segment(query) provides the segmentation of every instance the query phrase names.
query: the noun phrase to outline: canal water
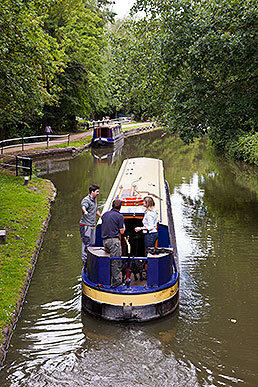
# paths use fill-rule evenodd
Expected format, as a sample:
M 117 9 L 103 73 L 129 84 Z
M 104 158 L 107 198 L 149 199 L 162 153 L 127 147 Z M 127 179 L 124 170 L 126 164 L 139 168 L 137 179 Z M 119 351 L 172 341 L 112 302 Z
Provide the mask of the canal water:
M 50 160 L 37 164 L 41 175 L 52 180 L 57 188 L 57 197 L 52 209 L 52 217 L 43 244 L 22 312 L 12 339 L 11 344 L 0 378 L 0 386 L 153 386 L 258 386 L 258 169 L 221 158 L 209 151 L 204 140 L 191 145 L 185 145 L 177 138 L 156 132 L 126 138 L 123 148 L 114 155 L 83 153 L 71 160 Z M 165 318 L 147 323 L 129 324 L 108 322 L 91 317 L 81 312 L 81 283 L 80 274 L 82 267 L 80 255 L 81 245 L 79 231 L 80 201 L 87 194 L 89 185 L 94 182 L 102 186 L 98 206 L 103 206 L 122 162 L 126 157 L 158 157 L 164 160 L 165 176 L 170 185 L 172 204 L 181 269 L 180 304 L 177 312 Z

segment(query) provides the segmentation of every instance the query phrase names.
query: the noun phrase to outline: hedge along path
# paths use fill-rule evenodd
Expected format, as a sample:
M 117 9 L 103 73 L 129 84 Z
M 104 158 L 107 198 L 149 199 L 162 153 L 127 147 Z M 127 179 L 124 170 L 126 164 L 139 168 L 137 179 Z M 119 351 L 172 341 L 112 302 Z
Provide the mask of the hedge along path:
M 51 203 L 54 199 L 56 194 L 55 186 L 50 181 L 34 177 L 30 180 L 28 185 L 24 185 L 24 177 L 19 177 L 11 176 L 0 170 L 0 229 L 5 229 L 7 233 L 6 243 L 0 245 L 0 364 L 4 361 L 5 355 L 25 297 L 37 258 L 38 254 L 50 217 L 50 211 Z

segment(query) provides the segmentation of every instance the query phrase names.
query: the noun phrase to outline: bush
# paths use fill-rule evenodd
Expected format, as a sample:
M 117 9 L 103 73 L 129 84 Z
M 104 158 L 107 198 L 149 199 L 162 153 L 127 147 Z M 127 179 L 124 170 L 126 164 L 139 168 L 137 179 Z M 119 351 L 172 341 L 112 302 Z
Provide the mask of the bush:
M 230 144 L 229 143 L 228 150 L 227 148 L 229 154 L 237 159 L 242 160 L 248 163 L 254 164 L 258 166 L 258 133 L 254 133 L 250 134 L 240 135 L 236 141 Z

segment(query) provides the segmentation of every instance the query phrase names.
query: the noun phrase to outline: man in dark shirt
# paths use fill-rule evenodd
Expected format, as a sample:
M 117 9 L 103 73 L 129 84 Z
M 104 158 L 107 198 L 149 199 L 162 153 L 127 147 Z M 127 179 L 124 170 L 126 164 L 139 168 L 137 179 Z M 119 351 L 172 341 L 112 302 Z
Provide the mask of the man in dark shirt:
M 106 251 L 110 253 L 110 257 L 121 257 L 122 252 L 120 239 L 120 235 L 124 234 L 125 230 L 124 219 L 123 215 L 119 212 L 121 208 L 121 200 L 115 199 L 112 204 L 112 209 L 102 215 L 102 227 L 101 234 L 103 242 L 103 246 L 105 247 Z M 116 287 L 122 284 L 120 277 L 121 265 L 121 260 L 111 260 L 111 283 L 112 287 Z

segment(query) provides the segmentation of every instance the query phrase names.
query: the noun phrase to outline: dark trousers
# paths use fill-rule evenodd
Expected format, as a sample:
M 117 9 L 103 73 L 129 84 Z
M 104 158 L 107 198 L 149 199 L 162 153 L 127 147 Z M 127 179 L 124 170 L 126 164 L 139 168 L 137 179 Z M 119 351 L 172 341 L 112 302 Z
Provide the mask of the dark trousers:
M 145 247 L 147 251 L 147 248 L 151 247 L 155 247 L 155 243 L 158 238 L 158 232 L 155 232 L 151 233 L 146 233 L 144 236 Z

